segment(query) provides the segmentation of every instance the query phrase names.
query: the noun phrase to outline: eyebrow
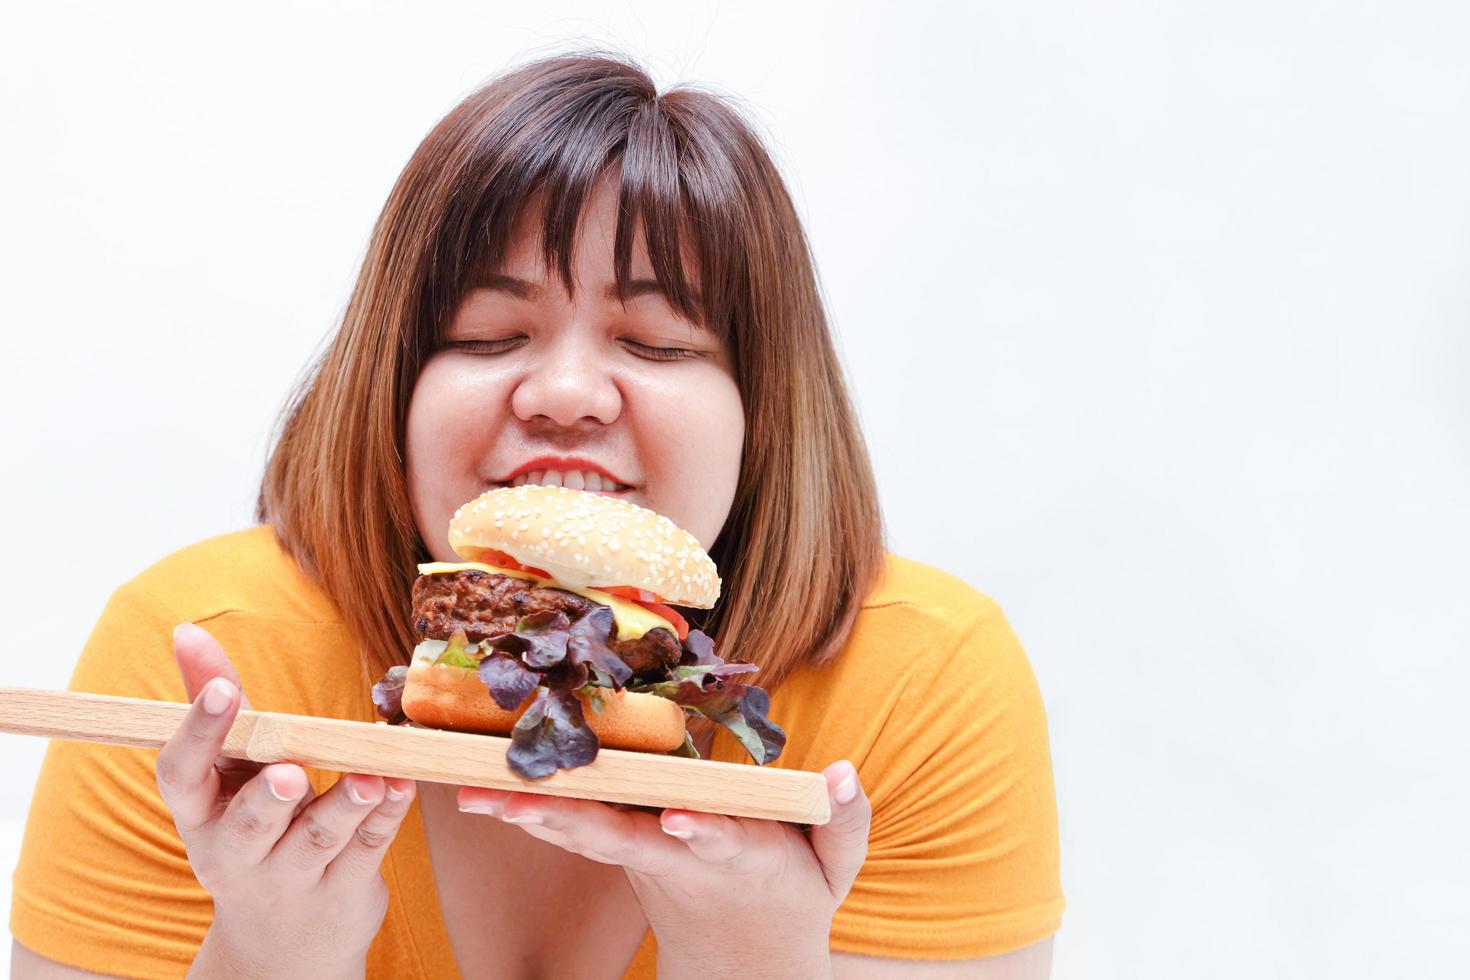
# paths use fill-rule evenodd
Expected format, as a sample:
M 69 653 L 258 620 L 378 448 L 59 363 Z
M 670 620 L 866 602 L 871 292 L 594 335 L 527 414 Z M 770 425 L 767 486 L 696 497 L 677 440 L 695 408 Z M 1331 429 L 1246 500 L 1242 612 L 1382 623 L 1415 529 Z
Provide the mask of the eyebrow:
M 542 295 L 542 288 L 533 282 L 498 273 L 492 273 L 479 279 L 475 285 L 479 288 L 506 293 L 518 299 L 531 302 L 538 302 Z M 669 298 L 663 287 L 654 279 L 631 279 L 628 284 L 627 298 L 631 300 L 647 294 L 662 295 L 667 303 Z M 613 282 L 606 285 L 603 296 L 610 301 L 618 300 L 617 283 Z

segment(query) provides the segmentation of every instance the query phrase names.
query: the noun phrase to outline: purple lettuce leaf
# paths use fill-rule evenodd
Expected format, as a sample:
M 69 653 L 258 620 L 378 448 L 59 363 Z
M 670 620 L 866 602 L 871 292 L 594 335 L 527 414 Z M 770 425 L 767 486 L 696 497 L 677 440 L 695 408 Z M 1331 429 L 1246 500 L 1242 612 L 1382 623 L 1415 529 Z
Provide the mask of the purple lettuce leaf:
M 525 667 L 516 657 L 500 652 L 495 652 L 481 661 L 478 667 L 478 676 L 485 683 L 494 702 L 503 710 L 513 710 L 523 705 L 536 688 L 541 678 L 537 673 Z
M 598 605 L 571 625 L 566 647 L 568 660 L 575 665 L 585 665 L 595 679 L 596 685 L 604 687 L 621 688 L 632 678 L 632 671 L 605 642 L 612 632 L 614 621 L 611 607 Z
M 713 640 L 699 629 L 692 629 L 681 644 L 682 652 L 678 666 L 717 665 L 725 662 L 715 654 Z
M 679 666 L 670 670 L 670 679 L 661 681 L 646 681 L 629 689 L 637 693 L 648 693 L 672 699 L 684 681 L 696 681 L 702 689 L 710 687 L 706 678 L 720 680 L 729 677 L 758 670 L 758 665 L 740 662 L 730 663 L 718 661 L 713 664 Z
M 572 689 L 542 687 L 537 690 L 536 699 L 515 723 L 507 756 L 510 767 L 525 778 L 534 779 L 545 777 L 562 768 L 573 768 L 589 764 L 597 757 L 599 745 L 596 736 L 585 721 L 580 702 Z
M 475 668 L 496 704 L 507 711 L 526 707 L 513 729 L 507 759 L 512 769 L 526 778 L 543 778 L 560 769 L 587 765 L 596 758 L 599 744 L 584 715 L 583 696 L 594 713 L 602 707 L 599 691 L 624 689 L 669 698 L 691 713 L 707 717 L 730 730 L 758 763 L 767 764 L 779 756 L 787 740 L 784 731 L 769 719 L 769 697 L 764 689 L 737 681 L 738 676 L 759 670 L 757 664 L 724 662 L 714 651 L 714 641 L 700 630 L 691 630 L 682 642 L 679 664 L 638 678 L 608 644 L 616 626 L 611 608 L 598 604 L 574 622 L 562 611 L 545 611 L 520 618 L 514 631 L 483 640 L 472 649 L 458 633 L 434 661 Z M 408 668 L 395 666 L 372 690 L 380 714 L 397 724 L 406 722 L 400 703 Z M 671 754 L 698 757 L 687 732 L 684 745 Z
M 764 765 L 776 759 L 784 748 L 786 737 L 784 731 L 768 718 L 769 698 L 765 689 L 732 680 L 735 676 L 759 670 L 758 665 L 738 662 L 728 663 L 715 653 L 713 640 L 700 630 L 691 630 L 683 642 L 680 663 L 670 670 L 666 679 L 640 684 L 632 690 L 670 698 L 690 712 L 705 716 L 730 730 L 758 763 Z M 692 740 L 686 750 L 693 752 Z
M 380 715 L 389 720 L 389 724 L 399 724 L 407 719 L 402 710 L 401 700 L 408 672 L 408 666 L 394 666 L 372 687 L 372 698 Z
M 671 693 L 663 694 L 686 709 L 710 719 L 728 729 L 746 749 L 757 763 L 764 765 L 776 759 L 784 748 L 786 737 L 784 731 L 767 717 L 769 710 L 769 698 L 766 691 L 759 687 L 714 678 L 714 683 L 707 688 L 702 682 L 713 675 L 707 674 L 704 678 L 681 681 Z
M 486 640 L 486 644 L 490 647 L 521 658 L 527 666 L 536 669 L 547 669 L 559 664 L 566 656 L 571 621 L 566 614 L 558 610 L 546 610 L 519 619 L 515 631 Z

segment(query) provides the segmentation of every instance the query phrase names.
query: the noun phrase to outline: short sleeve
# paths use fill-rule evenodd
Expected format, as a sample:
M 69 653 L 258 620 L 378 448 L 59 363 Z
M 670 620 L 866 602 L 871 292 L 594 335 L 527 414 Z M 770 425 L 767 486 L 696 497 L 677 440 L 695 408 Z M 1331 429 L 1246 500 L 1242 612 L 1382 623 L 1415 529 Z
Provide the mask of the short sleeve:
M 213 918 L 212 900 L 195 878 L 170 813 L 157 791 L 155 780 L 156 751 L 55 740 L 47 750 L 32 801 L 13 885 L 10 926 L 14 939 L 41 956 L 78 968 L 125 977 L 184 977 Z M 69 686 L 72 690 L 174 701 L 185 701 L 185 692 L 170 650 L 174 618 L 138 587 L 127 584 L 113 594 L 84 647 Z
M 928 649 L 889 649 L 888 661 L 908 668 L 893 678 L 902 688 L 859 769 L 874 809 L 867 861 L 833 923 L 832 948 L 867 955 L 924 959 L 967 959 L 995 955 L 1032 944 L 1057 931 L 1064 903 L 1060 889 L 1057 816 L 1044 709 L 1030 664 L 1000 607 L 978 592 L 972 615 L 948 625 L 915 607 L 885 609 L 887 616 L 911 615 L 913 623 L 900 631 L 913 644 L 924 636 L 949 637 Z

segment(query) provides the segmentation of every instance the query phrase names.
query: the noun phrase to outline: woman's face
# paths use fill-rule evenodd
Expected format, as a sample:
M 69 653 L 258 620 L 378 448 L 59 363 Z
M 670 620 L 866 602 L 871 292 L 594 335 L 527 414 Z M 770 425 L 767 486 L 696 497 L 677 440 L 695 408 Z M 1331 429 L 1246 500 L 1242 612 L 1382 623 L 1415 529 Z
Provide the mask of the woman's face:
M 501 278 L 469 291 L 454 315 L 441 347 L 424 364 L 411 398 L 407 424 L 407 473 L 415 520 L 426 546 L 436 560 L 460 561 L 446 543 L 452 512 L 487 489 L 532 480 L 586 489 L 586 471 L 599 472 L 603 491 L 662 513 L 711 548 L 729 513 L 738 477 L 745 421 L 729 352 L 712 332 L 679 317 L 658 291 L 641 231 L 634 241 L 631 273 L 634 289 L 624 308 L 613 295 L 613 246 L 618 202 L 615 184 L 605 179 L 586 207 L 573 258 L 575 299 L 568 295 L 558 275 L 543 268 L 533 207 L 514 232 Z M 621 486 L 608 490 L 609 476 Z M 643 279 L 650 291 L 636 292 Z

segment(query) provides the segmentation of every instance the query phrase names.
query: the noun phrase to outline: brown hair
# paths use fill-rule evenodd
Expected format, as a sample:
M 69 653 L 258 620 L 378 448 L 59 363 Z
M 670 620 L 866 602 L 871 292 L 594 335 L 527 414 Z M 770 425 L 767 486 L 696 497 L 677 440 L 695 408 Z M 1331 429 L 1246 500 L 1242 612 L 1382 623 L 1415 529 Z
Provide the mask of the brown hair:
M 746 418 L 745 446 L 732 510 L 711 552 L 724 581 L 721 601 L 689 622 L 714 636 L 723 658 L 759 663 L 761 684 L 772 690 L 796 667 L 828 661 L 845 642 L 858 608 L 883 571 L 883 531 L 872 470 L 826 322 L 806 237 L 779 173 L 754 132 L 722 98 L 684 86 L 659 95 L 647 73 L 617 56 L 586 52 L 547 58 L 510 70 L 471 94 L 434 127 L 403 170 L 378 220 L 339 331 L 288 405 L 264 473 L 257 508 L 301 567 L 321 583 L 362 645 L 365 666 L 379 673 L 408 659 L 412 644 L 409 598 L 416 562 L 429 560 L 410 509 L 404 454 L 407 405 L 420 367 L 478 272 L 498 268 L 516 219 L 527 206 L 541 207 L 544 260 L 572 293 L 571 248 L 585 199 L 604 171 L 620 169 L 620 214 L 614 246 L 616 281 L 627 289 L 635 224 L 641 219 L 654 272 L 675 310 L 714 329 L 730 345 Z M 698 277 L 691 284 L 682 267 L 690 254 Z

